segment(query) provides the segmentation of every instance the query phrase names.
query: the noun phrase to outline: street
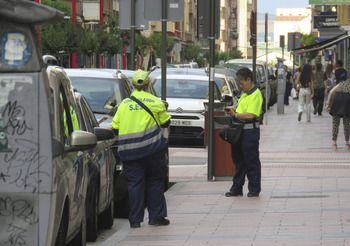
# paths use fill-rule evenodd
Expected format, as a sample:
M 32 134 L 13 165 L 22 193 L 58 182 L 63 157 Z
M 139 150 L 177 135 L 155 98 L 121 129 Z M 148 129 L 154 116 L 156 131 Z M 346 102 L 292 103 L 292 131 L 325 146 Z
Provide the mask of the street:
M 267 121 L 261 128 L 260 154 L 262 165 L 262 191 L 259 198 L 227 198 L 223 195 L 229 188 L 232 182 L 229 176 L 226 181 L 207 182 L 207 148 L 188 148 L 174 147 L 170 148 L 170 182 L 175 183 L 166 193 L 170 225 L 166 227 L 151 227 L 147 225 L 148 220 L 147 216 L 139 229 L 131 229 L 127 219 L 116 219 L 112 230 L 100 230 L 97 242 L 87 244 L 105 246 L 126 245 L 273 245 L 348 245 L 350 241 L 350 214 L 348 210 L 350 177 L 350 152 L 344 149 L 345 144 L 342 125 L 340 126 L 338 142 L 339 149 L 335 151 L 331 149 L 331 116 L 324 111 L 322 116 L 312 116 L 311 123 L 306 123 L 305 114 L 301 121 L 297 122 L 297 100 L 290 100 L 290 105 L 284 107 L 284 114 L 277 114 L 276 105 L 269 110 Z

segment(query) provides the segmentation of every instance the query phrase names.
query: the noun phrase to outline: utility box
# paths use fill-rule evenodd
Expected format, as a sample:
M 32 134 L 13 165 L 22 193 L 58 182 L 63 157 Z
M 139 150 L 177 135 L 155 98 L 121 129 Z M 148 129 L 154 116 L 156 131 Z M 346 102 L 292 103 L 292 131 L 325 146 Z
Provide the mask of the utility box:
M 228 143 L 220 138 L 219 133 L 221 131 L 231 118 L 231 116 L 227 116 L 225 112 L 222 109 L 225 104 L 220 105 L 218 104 L 214 110 L 214 129 L 213 133 L 214 143 L 214 159 L 213 163 L 214 169 L 213 175 L 217 181 L 223 181 L 232 180 L 232 178 L 235 173 L 235 167 L 232 161 L 231 152 L 231 144 Z M 205 146 L 208 146 L 209 128 L 209 121 L 208 110 L 205 111 L 205 121 L 204 142 Z M 204 107 L 207 109 L 207 105 Z

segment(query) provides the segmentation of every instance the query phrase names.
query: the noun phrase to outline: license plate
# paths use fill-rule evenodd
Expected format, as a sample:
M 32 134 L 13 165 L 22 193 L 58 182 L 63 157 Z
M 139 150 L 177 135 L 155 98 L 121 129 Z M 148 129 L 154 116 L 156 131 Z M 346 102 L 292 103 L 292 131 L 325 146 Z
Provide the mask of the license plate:
M 192 122 L 188 120 L 171 120 L 171 124 L 169 125 L 174 126 L 191 126 L 192 124 Z

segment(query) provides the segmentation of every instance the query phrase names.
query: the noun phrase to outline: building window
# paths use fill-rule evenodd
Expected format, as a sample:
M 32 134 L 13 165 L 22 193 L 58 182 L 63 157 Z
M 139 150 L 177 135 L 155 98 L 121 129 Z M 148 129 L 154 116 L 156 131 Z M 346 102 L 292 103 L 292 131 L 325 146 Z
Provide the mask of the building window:
M 348 7 L 348 20 L 350 20 L 350 4 Z

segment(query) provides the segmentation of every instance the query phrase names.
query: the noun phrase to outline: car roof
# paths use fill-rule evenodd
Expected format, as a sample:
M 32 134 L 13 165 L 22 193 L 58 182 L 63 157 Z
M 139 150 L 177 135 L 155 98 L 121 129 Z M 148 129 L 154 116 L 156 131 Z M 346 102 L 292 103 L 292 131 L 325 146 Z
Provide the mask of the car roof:
M 167 79 L 171 79 L 188 80 L 196 80 L 209 81 L 209 76 L 205 75 L 196 75 L 176 74 L 167 74 Z M 157 79 L 161 79 L 161 74 L 154 78 Z
M 232 59 L 230 60 L 229 60 L 225 63 L 231 64 L 229 63 L 245 64 L 252 64 L 253 62 L 253 60 L 251 59 Z M 256 63 L 258 64 L 262 64 L 265 62 L 263 61 L 256 60 Z
M 175 74 L 190 75 L 190 74 L 195 75 L 207 75 L 205 71 L 203 69 L 185 68 L 167 68 L 166 70 L 167 76 L 171 74 Z M 150 73 L 150 77 L 155 77 L 161 74 L 161 69 L 156 69 Z
M 84 68 L 82 69 L 65 69 L 66 72 L 68 76 L 73 77 L 78 77 L 97 78 L 117 79 L 128 79 L 127 75 L 123 74 L 120 70 L 114 69 L 107 69 L 87 68 L 89 69 Z

